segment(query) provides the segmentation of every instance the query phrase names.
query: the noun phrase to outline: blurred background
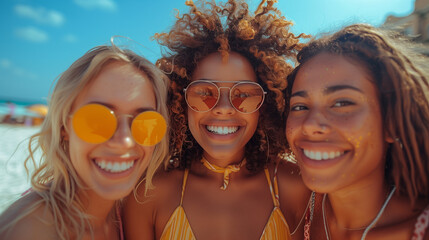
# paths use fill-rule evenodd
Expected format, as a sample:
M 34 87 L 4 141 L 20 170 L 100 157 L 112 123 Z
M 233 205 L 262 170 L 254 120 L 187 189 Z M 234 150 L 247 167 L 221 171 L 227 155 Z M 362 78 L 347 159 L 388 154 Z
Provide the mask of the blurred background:
M 128 37 L 138 42 L 136 51 L 154 63 L 161 55 L 161 48 L 150 38 L 157 32 L 167 31 L 174 23 L 177 12 L 183 13 L 188 10 L 184 0 L 161 0 L 157 1 L 139 0 L 64 0 L 60 1 L 42 0 L 1 0 L 0 5 L 0 177 L 0 213 L 8 205 L 19 197 L 22 192 L 30 187 L 23 163 L 26 156 L 28 137 L 37 132 L 42 121 L 48 110 L 46 106 L 48 97 L 56 78 L 74 61 L 94 46 L 108 44 L 112 36 L 119 35 Z M 296 34 L 303 33 L 314 35 L 335 31 L 343 26 L 355 23 L 367 23 L 403 33 L 414 41 L 422 43 L 417 51 L 429 56 L 429 0 L 278 0 L 277 7 L 289 19 L 295 23 L 291 30 Z M 255 10 L 260 1 L 248 0 L 251 9 Z

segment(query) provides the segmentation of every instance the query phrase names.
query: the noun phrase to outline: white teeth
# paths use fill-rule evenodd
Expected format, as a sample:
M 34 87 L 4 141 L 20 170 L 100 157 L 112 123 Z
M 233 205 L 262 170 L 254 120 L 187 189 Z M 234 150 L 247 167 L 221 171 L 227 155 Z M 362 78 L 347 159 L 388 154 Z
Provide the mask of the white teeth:
M 125 171 L 134 166 L 134 161 L 124 162 L 120 163 L 116 162 L 112 163 L 113 162 L 107 162 L 104 160 L 100 160 L 102 161 L 95 161 L 96 164 L 102 169 L 109 172 L 116 173 Z
M 335 158 L 340 156 L 344 154 L 344 152 L 338 152 L 340 151 L 332 152 L 334 151 L 328 152 L 312 151 L 304 149 L 304 155 L 309 158 L 313 160 L 326 160 Z
M 232 127 L 210 126 L 206 126 L 207 130 L 214 133 L 218 134 L 223 135 L 234 133 L 238 130 L 239 127 L 237 126 Z

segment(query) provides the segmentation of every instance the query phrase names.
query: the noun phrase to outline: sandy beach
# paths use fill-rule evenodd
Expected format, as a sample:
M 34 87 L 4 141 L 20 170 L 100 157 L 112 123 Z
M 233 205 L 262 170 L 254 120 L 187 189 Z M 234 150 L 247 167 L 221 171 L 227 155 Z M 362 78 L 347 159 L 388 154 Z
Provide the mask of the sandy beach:
M 21 194 L 30 187 L 30 180 L 24 167 L 24 161 L 28 153 L 28 138 L 41 129 L 38 127 L 18 126 L 10 125 L 0 124 L 0 213 L 13 202 L 20 197 Z

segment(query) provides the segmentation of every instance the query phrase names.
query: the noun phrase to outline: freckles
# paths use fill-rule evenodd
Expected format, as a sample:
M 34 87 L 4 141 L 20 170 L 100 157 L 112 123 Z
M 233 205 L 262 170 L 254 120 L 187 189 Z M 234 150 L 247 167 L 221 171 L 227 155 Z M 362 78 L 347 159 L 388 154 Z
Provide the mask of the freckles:
M 356 138 L 352 137 L 347 139 L 348 141 L 352 143 L 355 149 L 354 154 L 354 160 L 357 160 L 357 158 L 360 154 L 360 151 L 358 151 L 360 148 L 361 143 L 363 138 L 362 134 L 361 136 L 360 136 Z

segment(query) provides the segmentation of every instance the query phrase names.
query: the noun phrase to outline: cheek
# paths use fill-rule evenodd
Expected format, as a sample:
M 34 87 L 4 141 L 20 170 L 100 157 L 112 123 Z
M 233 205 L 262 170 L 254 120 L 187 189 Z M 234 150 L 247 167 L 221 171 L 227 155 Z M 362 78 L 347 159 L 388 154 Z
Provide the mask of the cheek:
M 188 127 L 192 134 L 193 135 L 194 135 L 197 128 L 198 122 L 197 124 L 197 119 L 195 115 L 196 115 L 194 111 L 189 109 L 188 108 L 187 119 Z
M 259 119 L 260 114 L 258 110 L 257 112 L 251 114 L 250 118 L 248 122 L 250 122 L 251 128 L 250 128 L 253 133 L 256 131 L 258 125 Z
M 285 131 L 286 137 L 289 142 L 292 141 L 293 137 L 298 129 L 298 128 L 295 122 L 291 120 L 288 119 L 286 122 L 286 127 Z
M 139 149 L 142 153 L 143 165 L 142 163 L 141 172 L 143 173 L 147 168 L 149 164 L 152 160 L 152 158 L 154 151 L 155 147 L 153 146 L 140 146 L 140 149 Z

